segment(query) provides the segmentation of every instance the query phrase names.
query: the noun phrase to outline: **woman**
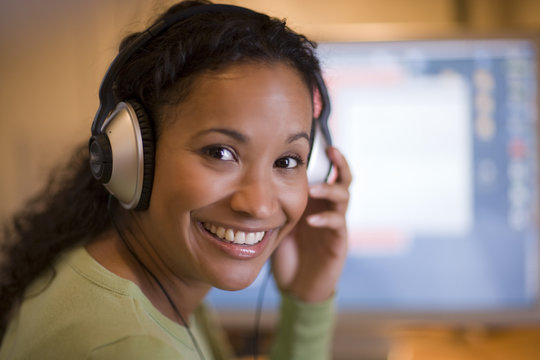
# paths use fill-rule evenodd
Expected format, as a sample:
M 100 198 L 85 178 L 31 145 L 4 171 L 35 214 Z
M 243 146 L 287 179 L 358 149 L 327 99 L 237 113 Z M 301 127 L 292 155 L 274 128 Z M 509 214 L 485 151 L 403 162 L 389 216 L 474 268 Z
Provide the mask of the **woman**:
M 16 218 L 5 240 L 1 301 L 4 332 L 0 359 L 148 359 L 219 359 L 229 357 L 221 335 L 210 325 L 202 300 L 212 287 L 229 290 L 241 290 L 253 282 L 265 262 L 272 257 L 273 275 L 282 294 L 281 320 L 271 355 L 275 359 L 323 358 L 329 355 L 333 294 L 346 254 L 345 214 L 351 176 L 345 160 L 334 147 L 327 150 L 338 175 L 333 183 L 308 186 L 306 168 L 313 138 L 313 92 L 320 69 L 313 51 L 314 44 L 287 28 L 282 22 L 250 11 L 234 9 L 203 10 L 213 6 L 206 1 L 185 1 L 170 8 L 156 23 L 192 8 L 203 9 L 177 21 L 135 50 L 116 72 L 111 86 L 115 100 L 131 102 L 138 118 L 149 117 L 149 129 L 144 130 L 156 137 L 149 142 L 152 151 L 144 154 L 153 162 L 146 204 L 132 206 L 116 199 L 90 173 L 87 151 L 78 152 L 67 172 Z M 121 51 L 142 37 L 135 33 L 122 41 Z M 91 146 L 92 168 L 96 177 L 95 160 L 102 154 Z

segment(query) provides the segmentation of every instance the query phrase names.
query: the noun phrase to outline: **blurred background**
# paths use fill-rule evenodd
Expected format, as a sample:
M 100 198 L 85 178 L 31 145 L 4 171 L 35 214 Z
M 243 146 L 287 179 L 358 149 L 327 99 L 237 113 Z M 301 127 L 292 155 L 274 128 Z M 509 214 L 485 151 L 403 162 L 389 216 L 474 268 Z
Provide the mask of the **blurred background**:
M 103 74 L 115 54 L 120 39 L 128 33 L 144 28 L 155 15 L 173 2 L 162 0 L 107 0 L 85 1 L 55 0 L 1 0 L 0 5 L 0 150 L 3 166 L 0 191 L 0 219 L 4 219 L 41 185 L 51 166 L 68 154 L 71 146 L 89 137 L 89 125 L 98 107 L 97 92 Z M 540 29 L 540 2 L 536 0 L 377 0 L 334 0 L 330 2 L 322 0 L 247 0 L 223 2 L 247 6 L 286 19 L 292 27 L 311 36 L 317 40 L 367 40 L 412 37 L 426 33 L 434 35 L 457 31 L 478 31 L 532 29 Z
M 74 146 L 86 141 L 90 135 L 90 125 L 98 105 L 98 88 L 107 67 L 116 54 L 118 42 L 127 34 L 145 28 L 155 16 L 174 2 L 162 0 L 106 0 L 84 1 L 60 0 L 0 0 L 0 156 L 3 166 L 0 178 L 0 222 L 6 221 L 12 213 L 43 186 L 51 169 L 68 159 Z M 319 42 L 361 41 L 366 42 L 424 39 L 512 36 L 535 38 L 540 34 L 540 0 L 318 0 L 239 0 L 223 2 L 252 8 L 287 20 L 289 26 Z M 526 325 L 509 325 L 487 326 L 481 321 L 458 326 L 440 320 L 429 325 L 415 326 L 409 322 L 405 325 L 385 321 L 378 323 L 376 319 L 362 324 L 362 317 L 349 321 L 341 316 L 337 327 L 334 358 L 339 359 L 524 359 L 540 358 L 540 338 L 535 321 Z M 238 322 L 235 314 L 223 311 L 221 315 L 237 347 L 245 347 L 252 333 L 252 318 Z M 265 336 L 271 339 L 272 316 L 268 318 Z

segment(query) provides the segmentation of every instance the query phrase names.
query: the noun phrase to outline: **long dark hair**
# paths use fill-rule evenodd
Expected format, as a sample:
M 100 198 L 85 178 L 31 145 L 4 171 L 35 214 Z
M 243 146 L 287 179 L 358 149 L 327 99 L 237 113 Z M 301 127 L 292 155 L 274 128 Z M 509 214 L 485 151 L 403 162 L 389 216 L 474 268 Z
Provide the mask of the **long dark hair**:
M 157 140 L 163 128 L 160 111 L 164 104 L 179 103 L 185 98 L 197 76 L 206 71 L 218 71 L 234 63 L 242 62 L 285 63 L 296 69 L 310 90 L 315 86 L 315 73 L 320 71 L 319 64 L 314 52 L 315 44 L 290 30 L 283 21 L 265 16 L 254 16 L 249 14 L 224 12 L 198 14 L 176 24 L 137 50 L 121 70 L 114 82 L 114 95 L 118 100 L 135 99 L 141 103 L 152 119 Z M 0 268 L 0 338 L 3 337 L 11 309 L 21 298 L 26 287 L 45 269 L 52 266 L 59 254 L 65 250 L 89 240 L 112 228 L 110 214 L 124 210 L 114 201 L 109 203 L 109 194 L 92 176 L 89 170 L 89 158 L 86 144 L 76 150 L 71 160 L 63 169 L 54 171 L 47 187 L 33 199 L 5 226 L 1 246 L 2 262 Z M 156 22 L 168 15 L 192 6 L 208 5 L 210 1 L 200 0 L 190 0 L 174 5 L 158 18 Z M 120 50 L 141 34 L 135 33 L 125 38 L 120 45 Z

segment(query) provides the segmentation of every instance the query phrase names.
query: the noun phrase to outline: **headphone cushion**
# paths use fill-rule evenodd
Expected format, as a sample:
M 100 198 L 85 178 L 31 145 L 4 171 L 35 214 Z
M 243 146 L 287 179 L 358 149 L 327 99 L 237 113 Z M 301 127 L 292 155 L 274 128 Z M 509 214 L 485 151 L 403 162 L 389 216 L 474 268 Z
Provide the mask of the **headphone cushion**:
M 148 208 L 150 200 L 152 189 L 154 173 L 155 151 L 154 128 L 153 130 L 152 122 L 141 104 L 133 100 L 127 101 L 132 107 L 136 114 L 139 125 L 143 147 L 143 179 L 141 195 L 139 200 L 134 210 L 144 210 Z

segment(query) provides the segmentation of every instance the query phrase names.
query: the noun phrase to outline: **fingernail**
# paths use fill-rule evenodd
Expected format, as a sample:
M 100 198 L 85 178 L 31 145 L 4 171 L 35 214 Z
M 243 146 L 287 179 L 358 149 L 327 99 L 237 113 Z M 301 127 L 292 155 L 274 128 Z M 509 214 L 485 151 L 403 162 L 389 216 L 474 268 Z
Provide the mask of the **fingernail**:
M 323 187 L 320 185 L 315 185 L 311 187 L 310 187 L 309 191 L 310 195 L 315 196 L 319 195 L 323 193 Z
M 319 226 L 324 224 L 324 218 L 318 215 L 312 215 L 308 217 L 307 218 L 306 220 L 310 225 L 315 226 Z

